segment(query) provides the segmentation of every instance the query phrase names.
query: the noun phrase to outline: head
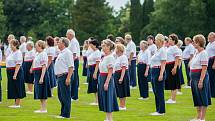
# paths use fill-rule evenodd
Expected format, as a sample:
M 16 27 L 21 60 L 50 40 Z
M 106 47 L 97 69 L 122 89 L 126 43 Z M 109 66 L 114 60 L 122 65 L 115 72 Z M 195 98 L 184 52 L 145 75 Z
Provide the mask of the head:
M 89 40 L 85 40 L 84 42 L 83 49 L 86 50 L 88 49 L 89 45 Z
M 148 42 L 144 40 L 143 39 L 140 43 L 140 49 L 144 51 L 145 50 L 148 48 Z
M 27 40 L 28 41 L 33 41 L 33 39 L 30 35 Z
M 68 38 L 63 37 L 61 38 L 60 38 L 58 43 L 58 47 L 61 51 L 69 46 L 70 40 L 69 42 Z
M 214 42 L 215 40 L 215 32 L 210 32 L 208 36 L 208 42 Z
M 46 44 L 45 41 L 39 40 L 38 40 L 35 45 L 35 47 L 36 51 L 40 53 L 41 52 L 46 48 Z
M 193 45 L 197 50 L 201 48 L 205 48 L 206 40 L 204 36 L 200 34 L 196 35 L 193 37 Z
M 165 47 L 169 47 L 169 38 L 167 36 L 163 36 L 165 37 L 164 45 Z
M 30 51 L 34 48 L 34 44 L 33 41 L 28 41 L 26 47 L 28 51 Z
M 125 37 L 125 42 L 128 43 L 131 41 L 132 41 L 132 36 L 130 34 L 126 34 Z
M 72 29 L 68 29 L 66 35 L 66 37 L 70 40 L 72 40 L 75 36 L 75 31 Z
M 150 34 L 147 38 L 147 41 L 149 45 L 152 45 L 154 42 L 155 41 L 153 36 L 151 35 Z
M 49 47 L 53 47 L 54 45 L 54 38 L 50 36 L 47 36 L 49 37 L 45 37 L 47 38 L 45 39 L 47 44 Z
M 183 43 L 183 41 L 182 40 L 178 40 L 177 47 L 180 48 L 182 47 Z
M 58 43 L 60 39 L 59 37 L 55 37 L 54 40 L 54 46 L 58 46 Z
M 21 44 L 26 42 L 26 40 L 27 40 L 25 36 L 21 36 L 20 38 L 20 42 Z
M 108 39 L 106 39 L 102 41 L 102 50 L 103 50 L 105 54 L 111 53 L 114 49 L 115 47 L 114 43 L 110 40 Z
M 91 49 L 95 50 L 99 48 L 99 43 L 97 39 L 92 39 L 94 40 L 89 41 L 89 45 Z
M 116 44 L 115 48 L 116 46 L 115 51 L 117 56 L 119 56 L 123 55 L 123 54 L 125 50 L 125 48 L 123 44 Z
M 11 34 L 7 36 L 9 37 L 7 38 L 9 45 L 10 43 L 10 41 L 16 38 L 15 37 L 13 34 Z
M 191 38 L 190 37 L 186 37 L 184 40 L 186 46 L 193 42 Z
M 11 41 L 10 39 L 10 43 L 11 47 L 10 45 L 12 51 L 15 51 L 19 49 L 20 44 L 18 40 L 14 39 L 12 39 Z
M 155 38 L 155 43 L 158 48 L 160 48 L 164 45 L 165 39 L 164 35 L 160 34 L 157 34 Z
M 125 40 L 121 37 L 116 37 L 115 43 L 117 44 L 121 44 L 125 45 Z
M 108 36 L 107 34 L 107 39 L 109 39 L 114 42 L 115 38 L 114 38 L 113 34 L 109 34 Z
M 169 41 L 168 42 L 170 46 L 176 45 L 178 42 L 178 36 L 175 34 L 170 34 L 169 37 Z

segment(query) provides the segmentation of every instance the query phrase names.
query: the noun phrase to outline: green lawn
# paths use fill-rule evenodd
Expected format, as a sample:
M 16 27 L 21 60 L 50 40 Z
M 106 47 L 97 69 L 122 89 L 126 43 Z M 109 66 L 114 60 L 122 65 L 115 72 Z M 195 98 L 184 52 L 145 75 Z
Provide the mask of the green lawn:
M 56 119 L 54 116 L 59 114 L 60 110 L 60 104 L 57 97 L 57 89 L 54 90 L 54 97 L 49 99 L 48 100 L 48 114 L 36 114 L 32 112 L 40 108 L 40 102 L 33 99 L 33 95 L 29 95 L 24 99 L 22 101 L 22 108 L 18 109 L 11 109 L 6 107 L 13 104 L 14 100 L 7 100 L 6 93 L 7 95 L 6 88 L 6 83 L 7 81 L 6 76 L 5 69 L 2 69 L 3 78 L 2 82 L 3 88 L 3 102 L 0 106 L 0 121 L 37 121 L 41 120 L 46 121 L 70 120 L 79 121 L 103 121 L 105 118 L 105 113 L 99 111 L 97 106 L 91 106 L 88 104 L 94 101 L 94 95 L 90 95 L 86 93 L 87 89 L 87 85 L 82 84 L 85 82 L 86 78 L 81 76 L 80 79 L 79 102 L 72 102 L 72 113 L 71 111 L 72 119 Z M 196 111 L 193 105 L 191 93 L 191 89 L 182 89 L 183 95 L 177 96 L 177 104 L 170 105 L 166 105 L 166 112 L 165 116 L 159 117 L 155 116 L 151 116 L 148 114 L 155 111 L 155 104 L 154 97 L 153 93 L 150 93 L 150 99 L 146 101 L 141 101 L 137 99 L 139 97 L 139 93 L 138 89 L 133 89 L 135 90 L 131 90 L 131 97 L 127 99 L 127 111 L 122 111 L 113 113 L 113 119 L 116 121 L 187 121 L 192 118 L 196 115 Z M 215 106 L 213 105 L 208 108 L 207 116 L 206 117 L 207 121 L 215 121 Z M 169 97 L 170 92 L 166 90 L 165 96 L 166 101 Z M 81 74 L 81 68 L 80 70 L 80 76 Z M 215 103 L 215 100 L 212 101 Z

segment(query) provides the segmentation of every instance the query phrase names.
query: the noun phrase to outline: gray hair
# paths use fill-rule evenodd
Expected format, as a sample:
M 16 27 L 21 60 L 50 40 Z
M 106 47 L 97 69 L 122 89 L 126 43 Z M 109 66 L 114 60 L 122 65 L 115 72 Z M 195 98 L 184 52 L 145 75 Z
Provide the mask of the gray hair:
M 177 46 L 180 47 L 183 45 L 183 41 L 182 40 L 178 40 Z
M 20 38 L 20 42 L 26 42 L 26 37 L 25 36 L 21 36 Z
M 66 37 L 61 37 L 60 42 L 61 40 L 63 44 L 64 42 L 65 47 L 68 47 L 70 43 L 69 39 L 65 38 Z
M 165 41 L 165 37 L 161 34 L 157 34 L 155 38 L 155 40 L 160 40 L 158 41 L 164 42 Z
M 10 40 L 15 39 L 15 36 L 13 34 L 9 34 L 11 35 L 8 35 L 8 38 L 12 39 Z
M 68 28 L 67 33 L 70 33 L 75 36 L 75 31 L 73 29 L 69 29 Z
M 28 40 L 27 45 L 31 45 L 29 46 L 34 47 L 34 42 L 33 41 L 29 41 Z

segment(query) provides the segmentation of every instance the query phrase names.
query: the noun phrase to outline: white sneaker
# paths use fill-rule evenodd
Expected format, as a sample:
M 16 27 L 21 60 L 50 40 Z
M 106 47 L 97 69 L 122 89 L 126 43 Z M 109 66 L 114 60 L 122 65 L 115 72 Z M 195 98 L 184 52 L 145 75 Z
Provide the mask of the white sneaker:
M 80 100 L 77 99 L 75 100 L 71 98 L 72 103 L 73 102 L 76 102 Z
M 189 89 L 192 87 L 190 86 L 185 86 L 182 88 Z
M 55 118 L 62 119 L 66 118 L 65 117 L 61 116 L 55 116 Z
M 89 103 L 91 104 L 89 105 L 96 106 L 99 104 L 94 102 L 93 103 Z
M 168 104 L 175 104 L 177 102 L 172 100 L 172 99 L 170 99 L 165 102 Z
M 204 120 L 200 120 L 200 119 L 197 121 L 206 121 Z
M 12 105 L 7 107 L 11 108 L 21 108 L 21 106 L 19 105 Z
M 130 86 L 130 89 L 136 89 L 137 87 Z
M 153 92 L 153 89 L 151 88 L 149 88 L 149 92 Z
M 35 110 L 34 113 L 47 113 L 47 110 Z
M 126 110 L 126 107 L 119 107 L 119 110 Z
M 177 91 L 177 95 L 182 95 L 184 93 Z
M 141 100 L 148 100 L 150 98 L 146 98 L 141 97 L 137 99 Z
M 155 113 L 151 113 L 150 115 L 155 116 L 163 116 L 165 114 L 163 113 L 153 112 Z
M 86 82 L 82 84 L 87 85 L 89 84 Z
M 1 101 L 0 104 L 2 103 Z
M 35 94 L 33 92 L 29 91 L 27 91 L 26 94 Z
M 192 119 L 188 121 L 199 121 L 201 120 L 194 118 L 196 119 Z

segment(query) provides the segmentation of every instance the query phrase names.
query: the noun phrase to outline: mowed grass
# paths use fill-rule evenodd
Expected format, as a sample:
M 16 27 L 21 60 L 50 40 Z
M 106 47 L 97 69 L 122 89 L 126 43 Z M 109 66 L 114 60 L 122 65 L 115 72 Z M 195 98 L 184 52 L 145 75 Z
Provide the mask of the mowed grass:
M 80 77 L 79 101 L 75 102 L 72 102 L 72 106 L 71 119 L 57 119 L 54 117 L 60 113 L 60 104 L 58 100 L 57 93 L 57 89 L 54 89 L 54 97 L 48 99 L 48 106 L 47 104 L 48 114 L 36 114 L 32 112 L 40 108 L 40 104 L 39 100 L 34 100 L 32 95 L 27 95 L 27 97 L 22 100 L 22 107 L 19 109 L 11 109 L 7 107 L 13 104 L 15 100 L 7 100 L 7 93 L 6 89 L 7 85 L 7 80 L 6 73 L 5 69 L 2 69 L 3 81 L 2 79 L 3 95 L 3 102 L 0 106 L 0 121 L 59 121 L 63 120 L 78 121 L 104 121 L 105 117 L 105 113 L 99 111 L 97 106 L 91 106 L 88 104 L 94 101 L 94 95 L 90 94 L 87 94 L 87 85 L 82 84 L 85 82 L 86 78 L 81 76 L 82 72 L 82 66 L 80 65 L 79 73 Z M 182 89 L 183 95 L 177 96 L 177 104 L 170 104 L 166 105 L 166 114 L 160 117 L 158 116 L 151 116 L 148 114 L 155 111 L 155 102 L 153 93 L 150 92 L 150 99 L 146 101 L 141 101 L 137 99 L 139 96 L 139 90 L 137 89 L 131 90 L 131 97 L 127 98 L 127 111 L 113 112 L 113 119 L 116 121 L 188 121 L 193 118 L 196 114 L 196 110 L 193 105 L 191 93 L 191 89 Z M 208 121 L 215 121 L 215 105 L 213 105 L 208 108 L 206 119 Z M 170 95 L 170 91 L 165 91 L 165 99 L 167 100 Z M 215 100 L 212 101 L 215 103 Z

